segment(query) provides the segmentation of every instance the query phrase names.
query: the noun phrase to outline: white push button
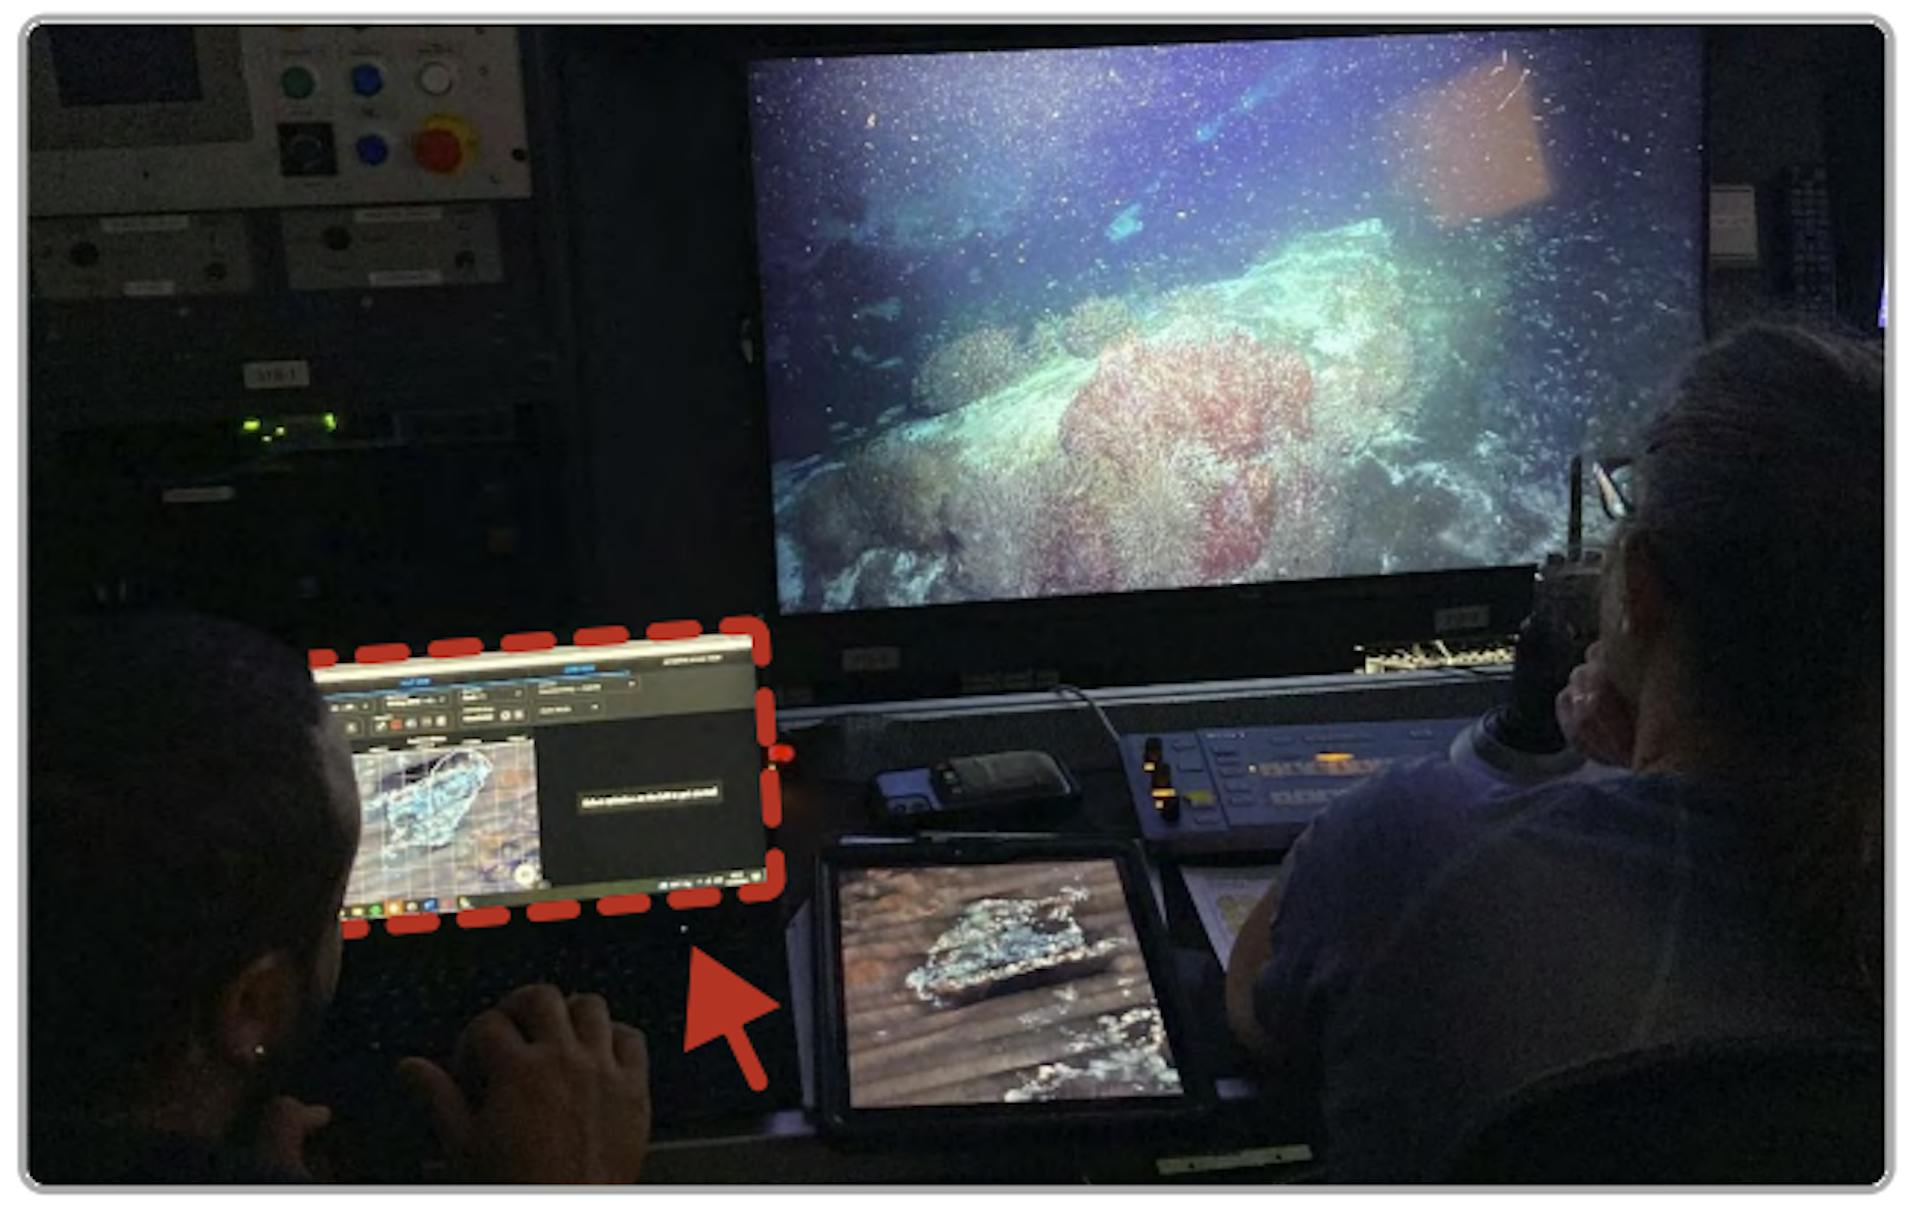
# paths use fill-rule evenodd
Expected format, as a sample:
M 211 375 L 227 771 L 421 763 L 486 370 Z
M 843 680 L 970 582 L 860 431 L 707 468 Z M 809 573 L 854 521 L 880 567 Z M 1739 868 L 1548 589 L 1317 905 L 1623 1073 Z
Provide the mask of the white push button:
M 428 63 L 421 68 L 417 77 L 417 84 L 423 92 L 435 96 L 443 95 L 450 91 L 454 83 L 453 70 L 447 65 L 438 61 Z

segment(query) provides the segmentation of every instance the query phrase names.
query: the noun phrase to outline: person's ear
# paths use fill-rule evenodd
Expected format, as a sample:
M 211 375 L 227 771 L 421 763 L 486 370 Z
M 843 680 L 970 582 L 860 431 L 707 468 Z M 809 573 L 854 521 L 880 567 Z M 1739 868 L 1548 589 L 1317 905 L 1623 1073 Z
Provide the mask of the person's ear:
M 225 986 L 216 1005 L 216 1043 L 222 1057 L 235 1064 L 251 1068 L 265 1061 L 275 1046 L 287 1038 L 297 1017 L 300 978 L 286 953 L 275 951 L 255 959 Z

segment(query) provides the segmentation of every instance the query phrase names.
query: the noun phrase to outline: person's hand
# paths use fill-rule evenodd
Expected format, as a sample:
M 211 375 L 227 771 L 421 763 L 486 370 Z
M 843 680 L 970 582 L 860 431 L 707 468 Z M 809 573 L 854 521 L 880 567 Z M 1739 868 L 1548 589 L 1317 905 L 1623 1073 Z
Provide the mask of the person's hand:
M 325 1106 L 305 1104 L 289 1096 L 275 1096 L 261 1110 L 256 1135 L 256 1155 L 264 1165 L 303 1181 L 315 1180 L 315 1171 L 309 1164 L 308 1139 L 331 1123 L 331 1110 Z
M 630 1184 L 638 1178 L 648 1147 L 651 1115 L 646 1042 L 639 1030 L 612 1021 L 604 999 L 596 995 L 563 996 L 555 987 L 521 987 L 468 1025 L 455 1051 L 454 1068 L 466 1090 L 446 1070 L 423 1058 L 407 1058 L 400 1063 L 401 1078 L 427 1110 L 448 1160 L 466 1181 Z
M 1562 733 L 1569 743 L 1595 762 L 1625 767 L 1631 763 L 1636 729 L 1632 708 L 1611 681 L 1606 672 L 1603 642 L 1596 642 L 1588 648 L 1584 662 L 1575 668 L 1556 700 L 1556 716 Z

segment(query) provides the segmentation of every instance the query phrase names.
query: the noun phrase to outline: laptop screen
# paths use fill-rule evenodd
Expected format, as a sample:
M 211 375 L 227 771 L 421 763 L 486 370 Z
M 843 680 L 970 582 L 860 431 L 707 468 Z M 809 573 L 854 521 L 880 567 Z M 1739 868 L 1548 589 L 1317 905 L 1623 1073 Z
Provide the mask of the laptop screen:
M 362 835 L 343 901 L 342 918 L 368 918 L 709 886 L 728 887 L 764 881 L 767 841 L 759 803 L 760 752 L 754 730 L 755 669 L 745 637 L 708 636 L 686 641 L 654 642 L 333 667 L 314 673 L 324 697 L 351 745 L 363 814 Z

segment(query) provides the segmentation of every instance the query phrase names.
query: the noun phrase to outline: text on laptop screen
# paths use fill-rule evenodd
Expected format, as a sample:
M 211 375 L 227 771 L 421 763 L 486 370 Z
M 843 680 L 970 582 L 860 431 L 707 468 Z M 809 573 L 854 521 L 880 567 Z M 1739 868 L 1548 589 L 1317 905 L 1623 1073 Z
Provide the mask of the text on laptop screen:
M 1698 31 L 1613 27 L 765 60 L 751 69 L 750 101 L 781 610 L 802 613 L 1534 563 L 1564 533 L 1564 467 L 1574 453 L 1624 448 L 1681 355 L 1701 337 L 1702 88 Z
M 634 642 L 623 645 L 328 668 L 315 674 L 330 710 L 351 744 L 363 815 L 360 843 L 347 885 L 343 915 L 359 918 L 705 886 L 737 886 L 765 880 L 766 839 L 759 801 L 760 755 L 754 729 L 755 670 L 745 638 L 708 638 L 684 642 Z

